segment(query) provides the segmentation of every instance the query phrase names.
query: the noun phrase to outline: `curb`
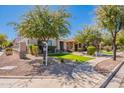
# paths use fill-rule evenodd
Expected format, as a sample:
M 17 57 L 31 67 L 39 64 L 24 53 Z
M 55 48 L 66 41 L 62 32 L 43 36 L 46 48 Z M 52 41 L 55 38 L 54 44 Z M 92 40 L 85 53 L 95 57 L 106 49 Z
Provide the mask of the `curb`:
M 55 77 L 47 76 L 0 76 L 0 79 L 55 79 Z
M 124 63 L 124 61 L 120 62 L 112 71 L 113 72 L 110 72 L 105 80 L 100 82 L 101 83 L 97 86 L 95 87 L 98 88 L 105 88 L 113 78 L 122 66 Z

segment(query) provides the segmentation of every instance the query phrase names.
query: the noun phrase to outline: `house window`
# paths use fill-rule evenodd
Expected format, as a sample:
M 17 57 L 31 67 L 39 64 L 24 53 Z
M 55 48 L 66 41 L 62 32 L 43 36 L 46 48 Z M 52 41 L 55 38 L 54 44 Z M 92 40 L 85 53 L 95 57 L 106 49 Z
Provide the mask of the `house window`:
M 52 46 L 52 40 L 49 40 L 48 42 L 48 46 Z

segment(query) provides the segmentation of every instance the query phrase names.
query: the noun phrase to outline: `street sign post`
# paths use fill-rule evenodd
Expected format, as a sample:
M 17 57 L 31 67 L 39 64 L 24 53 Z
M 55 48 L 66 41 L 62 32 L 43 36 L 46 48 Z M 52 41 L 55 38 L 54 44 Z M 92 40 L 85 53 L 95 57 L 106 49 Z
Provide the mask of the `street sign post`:
M 47 42 L 43 42 L 43 62 L 47 67 L 48 63 L 48 56 L 47 58 L 48 54 L 48 46 Z

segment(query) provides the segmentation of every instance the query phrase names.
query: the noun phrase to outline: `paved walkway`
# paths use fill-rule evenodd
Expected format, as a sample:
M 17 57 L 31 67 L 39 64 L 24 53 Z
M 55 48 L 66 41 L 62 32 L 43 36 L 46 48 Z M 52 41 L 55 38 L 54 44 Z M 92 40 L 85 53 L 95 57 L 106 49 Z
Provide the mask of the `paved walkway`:
M 88 63 L 92 65 L 93 66 L 94 66 L 99 63 L 103 61 L 111 58 L 112 57 L 96 57 L 95 59 L 91 60 L 88 61 Z
M 0 57 L 3 53 L 4 52 L 0 52 Z
M 107 88 L 115 88 L 124 87 L 124 65 L 123 65 L 114 77 L 107 86 Z
M 49 88 L 57 88 L 62 87 L 60 82 L 62 81 L 55 79 L 0 79 L 0 88 L 32 88 L 30 87 L 35 88 L 39 88 L 37 87 L 42 88 L 40 87 L 44 88 L 46 87 Z

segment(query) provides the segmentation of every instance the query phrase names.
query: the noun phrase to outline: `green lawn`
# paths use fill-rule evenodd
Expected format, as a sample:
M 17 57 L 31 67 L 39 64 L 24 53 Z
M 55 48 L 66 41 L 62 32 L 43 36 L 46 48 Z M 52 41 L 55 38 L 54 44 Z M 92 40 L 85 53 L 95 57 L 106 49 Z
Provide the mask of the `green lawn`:
M 102 54 L 108 55 L 112 55 L 112 51 L 107 52 L 109 51 L 104 51 L 103 49 Z
M 85 62 L 94 58 L 84 56 L 80 56 L 69 53 L 58 53 L 56 54 L 50 54 L 48 55 L 54 57 L 59 58 L 71 60 L 82 62 Z

